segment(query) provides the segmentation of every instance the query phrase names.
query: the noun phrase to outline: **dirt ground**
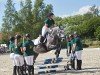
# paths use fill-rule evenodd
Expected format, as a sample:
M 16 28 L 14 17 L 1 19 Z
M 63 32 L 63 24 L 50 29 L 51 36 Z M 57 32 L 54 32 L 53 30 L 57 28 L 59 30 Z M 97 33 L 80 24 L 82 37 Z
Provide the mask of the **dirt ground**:
M 100 75 L 100 48 L 86 48 L 83 50 L 82 57 L 83 61 L 82 68 L 84 70 L 78 71 L 69 71 L 61 72 L 53 74 L 52 75 Z M 13 65 L 11 59 L 9 58 L 9 54 L 0 54 L 0 75 L 12 75 L 12 67 Z M 55 57 L 54 52 L 55 51 L 52 51 L 44 54 L 40 54 L 37 59 L 37 61 L 39 61 L 43 60 L 47 58 L 51 58 Z M 66 51 L 64 48 L 61 52 L 60 57 L 66 58 Z M 44 74 L 47 75 L 48 75 L 48 74 Z M 52 74 L 49 74 L 50 75 Z

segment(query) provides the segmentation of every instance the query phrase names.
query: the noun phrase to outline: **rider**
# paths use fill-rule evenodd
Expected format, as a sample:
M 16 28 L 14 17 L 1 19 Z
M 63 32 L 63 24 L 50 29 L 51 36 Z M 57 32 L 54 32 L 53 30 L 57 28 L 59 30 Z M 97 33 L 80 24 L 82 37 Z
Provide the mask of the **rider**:
M 50 32 L 50 28 L 52 28 L 54 26 L 55 22 L 53 19 L 54 14 L 51 12 L 47 14 L 47 19 L 45 20 L 45 24 L 42 29 L 42 36 L 40 40 L 40 41 L 45 49 L 47 50 L 47 47 L 45 45 L 46 40 L 47 42 L 46 38 L 46 34 Z
M 49 31 L 50 33 L 50 28 L 52 28 L 54 26 L 55 22 L 53 19 L 54 14 L 50 12 L 50 13 L 47 14 L 47 19 L 45 20 L 45 24 L 42 29 L 42 36 L 46 38 L 46 35 Z

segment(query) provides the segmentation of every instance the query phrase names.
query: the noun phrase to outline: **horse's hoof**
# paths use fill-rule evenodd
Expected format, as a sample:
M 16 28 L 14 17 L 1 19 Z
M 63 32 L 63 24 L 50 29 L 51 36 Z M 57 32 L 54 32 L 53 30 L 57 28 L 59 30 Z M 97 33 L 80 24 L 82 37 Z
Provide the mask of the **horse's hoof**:
M 54 57 L 52 60 L 52 63 L 55 63 L 56 61 L 56 59 Z

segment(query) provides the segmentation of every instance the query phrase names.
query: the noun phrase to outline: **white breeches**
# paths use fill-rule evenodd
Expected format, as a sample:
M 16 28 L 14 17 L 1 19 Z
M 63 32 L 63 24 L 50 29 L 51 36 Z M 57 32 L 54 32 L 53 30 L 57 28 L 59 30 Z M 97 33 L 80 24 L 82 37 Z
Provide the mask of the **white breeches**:
M 12 53 L 11 52 L 10 57 L 13 62 L 14 67 L 16 64 L 15 65 L 14 55 L 16 54 Z
M 82 60 L 81 56 L 82 58 L 82 50 L 80 51 L 75 51 L 74 55 L 73 53 L 70 53 L 69 60 L 73 59 L 74 56 L 76 58 L 74 59 L 81 60 Z
M 23 66 L 24 64 L 24 57 L 22 55 L 16 54 L 14 55 L 15 65 L 18 66 Z
M 27 65 L 33 65 L 33 57 L 35 56 L 26 56 L 25 59 Z
M 50 32 L 50 28 L 48 28 L 45 26 L 43 26 L 42 31 L 42 36 L 46 36 L 44 35 L 48 32 Z
M 40 44 L 40 38 L 42 37 L 38 37 L 38 38 L 34 40 L 34 45 L 36 45 Z
M 76 54 L 74 53 L 75 54 L 71 53 L 70 52 L 69 59 L 70 60 L 74 59 L 75 56 L 76 58 Z
M 78 60 L 82 60 L 82 49 L 81 51 L 76 51 L 75 53 L 77 61 Z

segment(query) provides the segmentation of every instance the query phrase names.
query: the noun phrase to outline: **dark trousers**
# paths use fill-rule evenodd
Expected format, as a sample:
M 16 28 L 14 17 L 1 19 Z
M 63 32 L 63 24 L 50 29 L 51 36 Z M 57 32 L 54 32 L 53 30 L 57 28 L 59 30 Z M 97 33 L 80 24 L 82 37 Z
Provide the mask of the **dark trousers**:
M 77 70 L 81 70 L 82 62 L 82 60 L 77 60 Z

